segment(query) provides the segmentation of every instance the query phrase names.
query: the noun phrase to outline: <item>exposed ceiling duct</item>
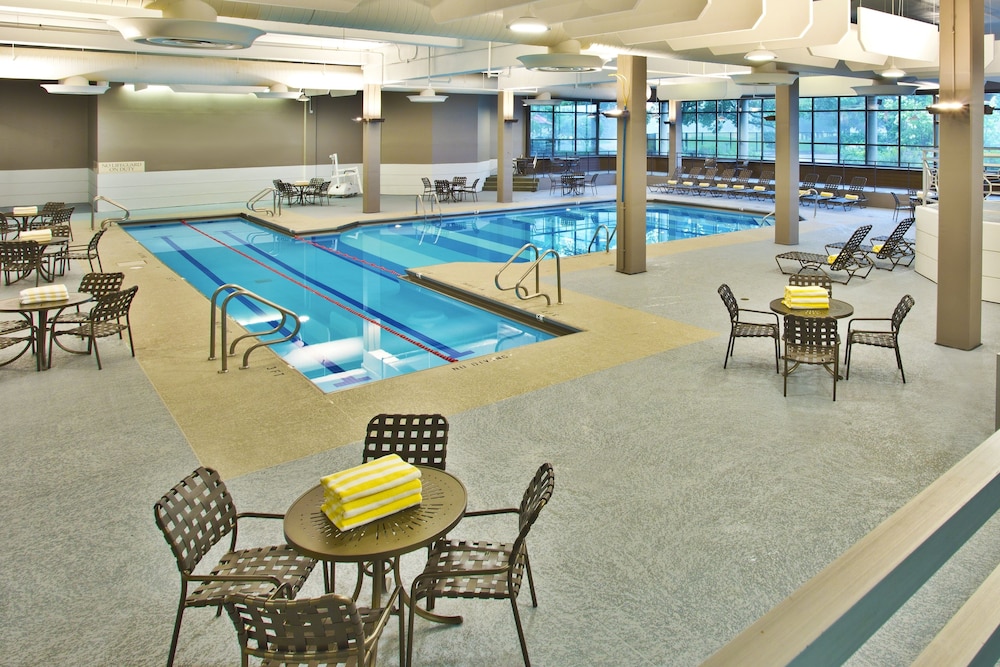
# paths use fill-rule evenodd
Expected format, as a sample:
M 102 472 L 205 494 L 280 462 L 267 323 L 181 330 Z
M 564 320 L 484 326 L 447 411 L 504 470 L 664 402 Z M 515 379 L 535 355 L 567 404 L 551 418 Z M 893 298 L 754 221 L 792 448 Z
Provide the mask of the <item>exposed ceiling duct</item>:
M 141 17 L 113 19 L 107 22 L 130 41 L 144 44 L 182 48 L 218 50 L 248 49 L 253 41 L 266 33 L 255 28 L 217 21 L 217 13 L 213 8 L 200 0 L 168 0 L 164 2 L 151 4 L 149 8 L 155 9 L 162 4 L 162 18 Z

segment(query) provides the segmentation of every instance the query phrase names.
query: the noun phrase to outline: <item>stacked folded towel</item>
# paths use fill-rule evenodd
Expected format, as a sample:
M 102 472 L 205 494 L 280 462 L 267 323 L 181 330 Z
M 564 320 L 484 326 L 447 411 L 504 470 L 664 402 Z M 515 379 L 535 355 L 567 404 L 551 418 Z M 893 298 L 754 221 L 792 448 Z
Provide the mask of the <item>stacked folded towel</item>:
M 27 230 L 20 233 L 17 238 L 21 241 L 35 241 L 41 243 L 46 243 L 52 241 L 52 230 L 48 228 L 42 228 L 44 229 L 31 230 Z
M 790 285 L 785 287 L 785 291 L 782 303 L 787 307 L 791 309 L 814 309 L 829 308 L 829 294 L 825 287 L 819 286 L 796 286 Z
M 23 216 L 36 215 L 38 211 L 37 206 L 14 206 L 12 212 L 12 214 L 16 216 Z
M 20 291 L 20 303 L 26 305 L 54 301 L 66 300 L 68 297 L 68 290 L 66 286 L 62 284 L 56 284 L 25 289 Z
M 401 459 L 398 455 L 390 454 L 361 465 L 323 477 L 321 481 L 324 487 L 324 501 L 320 508 L 337 528 L 343 531 L 373 522 L 396 512 L 421 503 L 421 474 L 419 469 Z

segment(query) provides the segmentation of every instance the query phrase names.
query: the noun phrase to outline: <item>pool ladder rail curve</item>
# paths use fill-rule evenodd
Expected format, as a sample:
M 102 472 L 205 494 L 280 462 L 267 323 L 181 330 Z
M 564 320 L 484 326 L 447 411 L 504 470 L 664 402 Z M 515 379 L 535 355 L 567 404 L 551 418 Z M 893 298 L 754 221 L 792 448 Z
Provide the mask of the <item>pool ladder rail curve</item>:
M 221 310 L 222 329 L 221 336 L 221 366 L 220 373 L 228 373 L 228 356 L 236 356 L 236 346 L 243 340 L 249 338 L 258 339 L 257 343 L 251 346 L 244 352 L 240 370 L 248 368 L 248 360 L 251 353 L 256 349 L 285 342 L 295 337 L 301 328 L 301 320 L 294 312 L 270 301 L 236 284 L 225 284 L 216 289 L 211 298 L 210 333 L 210 351 L 208 359 L 212 361 L 216 359 L 216 326 L 217 312 Z M 250 299 L 278 311 L 281 315 L 280 321 L 271 329 L 261 332 L 249 332 L 235 338 L 227 349 L 227 310 L 229 302 L 238 297 Z M 289 319 L 294 320 L 293 330 L 283 337 L 268 341 L 259 340 L 264 336 L 278 333 Z M 221 309 L 217 309 L 217 301 L 224 292 L 228 292 L 221 304 Z
M 548 294 L 540 291 L 539 264 L 550 255 L 556 259 L 557 303 L 562 304 L 560 255 L 553 249 L 549 249 L 543 252 L 534 244 L 528 243 L 512 255 L 497 272 L 494 279 L 495 286 L 502 291 L 514 290 L 517 299 L 526 300 L 541 297 L 546 299 L 547 305 L 551 305 L 551 299 Z M 529 251 L 534 252 L 534 258 L 530 263 L 525 271 L 513 286 L 503 287 L 500 282 L 500 277 L 516 260 Z M 535 290 L 532 294 L 523 284 L 533 271 L 535 278 Z
M 276 215 L 281 216 L 281 198 L 275 188 L 271 187 L 267 187 L 262 190 L 249 199 L 246 205 L 247 209 L 255 213 L 264 213 L 271 216 Z M 257 208 L 257 206 L 269 193 L 272 198 L 272 206 L 270 209 L 264 208 Z
M 108 218 L 101 221 L 100 226 L 101 229 L 106 229 L 112 225 L 128 220 L 130 216 L 130 211 L 121 204 L 101 195 L 98 195 L 93 198 L 91 208 L 91 222 L 90 227 L 93 232 L 95 229 L 95 217 L 97 210 L 99 201 L 103 201 L 119 209 L 124 213 L 120 217 Z

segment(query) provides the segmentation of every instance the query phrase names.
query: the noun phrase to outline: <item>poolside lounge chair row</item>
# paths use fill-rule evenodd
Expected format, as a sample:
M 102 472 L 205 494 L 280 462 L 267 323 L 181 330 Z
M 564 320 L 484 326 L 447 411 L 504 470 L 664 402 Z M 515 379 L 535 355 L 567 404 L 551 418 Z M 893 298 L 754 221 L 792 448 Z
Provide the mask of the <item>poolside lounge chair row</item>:
M 662 181 L 649 184 L 650 191 L 665 194 L 686 194 L 721 197 L 739 197 L 768 200 L 775 197 L 774 173 L 767 171 L 754 180 L 750 169 L 727 169 L 719 175 L 715 167 L 697 167 L 686 173 L 671 173 Z M 817 187 L 818 175 L 808 173 L 799 185 L 799 195 L 803 204 L 828 207 L 842 206 L 846 210 L 867 205 L 867 198 L 864 191 L 867 184 L 867 177 L 854 177 L 846 190 L 841 187 L 842 176 L 832 175 L 822 185 Z

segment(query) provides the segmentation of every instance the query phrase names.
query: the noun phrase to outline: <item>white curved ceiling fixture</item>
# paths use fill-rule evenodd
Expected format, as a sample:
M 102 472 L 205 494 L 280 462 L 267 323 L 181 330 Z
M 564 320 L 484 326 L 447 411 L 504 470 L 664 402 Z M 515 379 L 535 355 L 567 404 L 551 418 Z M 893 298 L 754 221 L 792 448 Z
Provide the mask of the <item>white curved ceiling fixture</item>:
M 569 40 L 549 49 L 548 53 L 523 55 L 516 58 L 528 69 L 545 72 L 585 72 L 598 71 L 603 68 L 604 61 L 600 56 L 580 54 L 580 42 L 574 40 Z
M 213 8 L 200 0 L 174 0 L 163 5 L 161 18 L 124 18 L 111 20 L 107 23 L 120 32 L 126 40 L 148 45 L 211 50 L 232 50 L 249 48 L 253 41 L 266 33 L 253 28 L 217 21 L 217 13 Z
M 408 95 L 408 99 L 412 102 L 421 103 L 440 103 L 446 101 L 448 96 L 436 94 L 433 88 L 429 87 L 424 89 L 418 95 Z
M 110 87 L 108 82 L 100 82 L 93 85 L 84 76 L 73 76 L 62 80 L 58 83 L 54 84 L 40 84 L 51 94 L 92 95 L 97 95 L 105 93 Z

